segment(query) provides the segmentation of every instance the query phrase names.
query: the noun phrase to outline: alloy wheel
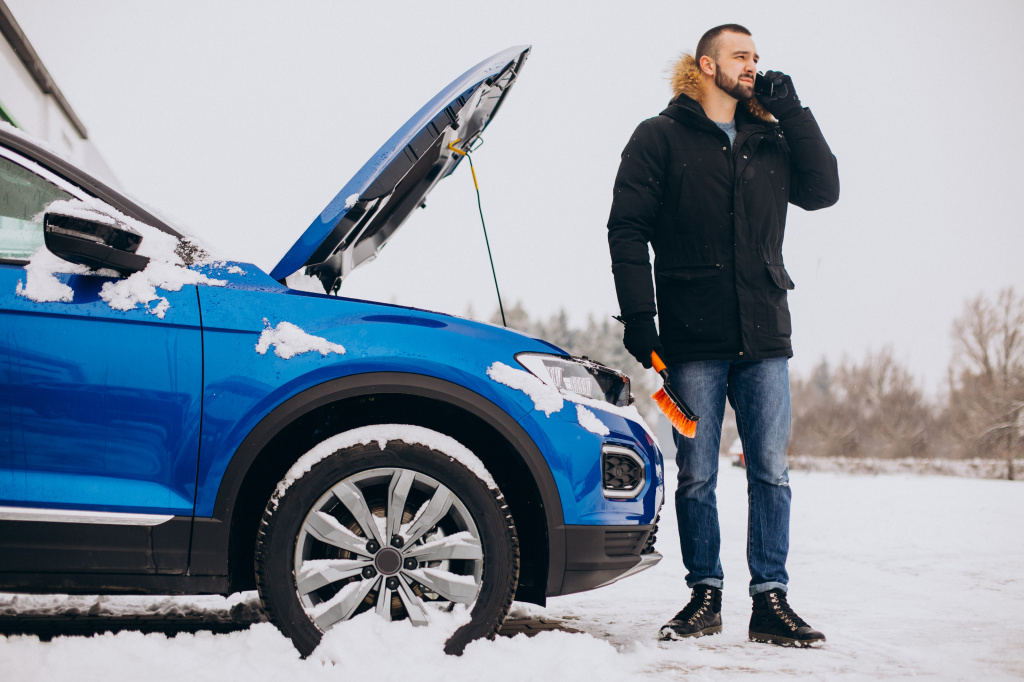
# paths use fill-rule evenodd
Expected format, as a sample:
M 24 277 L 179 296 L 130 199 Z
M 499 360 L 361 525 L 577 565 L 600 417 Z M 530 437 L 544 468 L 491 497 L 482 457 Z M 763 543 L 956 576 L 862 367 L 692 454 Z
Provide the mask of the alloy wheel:
M 302 608 L 321 631 L 372 608 L 387 620 L 409 618 L 416 626 L 428 623 L 431 611 L 450 610 L 458 603 L 471 609 L 480 592 L 483 568 L 483 553 L 479 532 L 469 511 L 459 497 L 430 475 L 404 468 L 390 467 L 361 471 L 335 484 L 314 503 L 302 522 L 295 544 L 294 568 L 295 586 Z

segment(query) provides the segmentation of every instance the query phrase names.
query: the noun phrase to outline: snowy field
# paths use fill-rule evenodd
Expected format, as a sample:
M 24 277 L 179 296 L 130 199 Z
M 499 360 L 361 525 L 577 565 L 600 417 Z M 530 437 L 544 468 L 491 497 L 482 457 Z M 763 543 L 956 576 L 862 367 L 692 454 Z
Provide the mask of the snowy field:
M 550 600 L 547 609 L 516 604 L 515 612 L 564 619 L 583 634 L 552 632 L 472 643 L 460 659 L 442 655 L 444 627 L 414 629 L 404 623 L 385 623 L 370 613 L 333 630 L 312 657 L 302 661 L 286 639 L 266 622 L 229 634 L 144 635 L 133 631 L 86 637 L 59 637 L 46 643 L 33 636 L 0 637 L 0 681 L 145 680 L 153 682 L 191 680 L 331 680 L 365 678 L 380 680 L 534 680 L 759 679 L 763 678 L 866 679 L 917 677 L 954 680 L 1024 679 L 1024 483 L 905 474 L 872 476 L 817 472 L 793 472 L 794 502 L 790 601 L 800 615 L 829 638 L 818 648 L 794 650 L 746 641 L 750 605 L 744 556 L 745 484 L 742 471 L 723 461 L 719 488 L 726 581 L 723 634 L 685 642 L 657 643 L 656 632 L 687 600 L 670 496 L 657 546 L 666 559 L 652 570 L 602 590 Z M 187 598 L 65 598 L 0 595 L 0 613 L 51 613 L 79 609 L 173 611 L 251 609 L 251 596 Z

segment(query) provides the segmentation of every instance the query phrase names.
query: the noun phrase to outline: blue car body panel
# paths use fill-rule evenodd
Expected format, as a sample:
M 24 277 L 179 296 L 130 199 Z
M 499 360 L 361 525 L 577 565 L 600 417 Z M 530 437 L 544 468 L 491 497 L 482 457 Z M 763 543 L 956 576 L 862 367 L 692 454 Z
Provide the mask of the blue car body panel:
M 497 361 L 521 370 L 514 356 L 521 352 L 562 353 L 546 342 L 495 326 L 431 312 L 332 296 L 300 293 L 281 287 L 252 265 L 237 264 L 245 274 L 232 274 L 224 268 L 203 271 L 229 283 L 224 287 L 199 286 L 205 356 L 204 407 L 196 516 L 211 516 L 222 479 L 236 449 L 257 424 L 285 401 L 329 380 L 362 374 L 394 372 L 429 376 L 463 386 L 516 419 L 539 447 L 550 467 L 562 501 L 562 513 L 566 524 L 650 524 L 654 516 L 656 479 L 652 475 L 649 489 L 633 500 L 610 500 L 601 493 L 600 449 L 605 440 L 640 447 L 651 471 L 660 470 L 659 455 L 650 437 L 639 424 L 594 406 L 590 408 L 612 432 L 602 438 L 581 427 L 571 401 L 549 416 L 536 409 L 531 397 L 491 379 L 486 370 Z M 256 350 L 261 334 L 283 322 L 294 324 L 307 333 L 344 347 L 345 354 L 309 352 L 285 359 L 277 356 L 272 346 L 262 355 Z
M 562 410 L 546 418 L 543 412 L 532 411 L 521 422 L 544 454 L 559 490 L 566 525 L 635 525 L 652 523 L 658 511 L 657 488 L 662 485 L 663 466 L 660 452 L 651 437 L 637 423 L 596 407 L 587 407 L 611 430 L 608 436 L 599 436 L 579 426 L 574 405 L 568 401 Z M 623 445 L 636 451 L 644 457 L 649 474 L 645 489 L 634 499 L 619 500 L 606 498 L 602 491 L 601 448 L 606 442 Z
M 18 283 L 26 280 L 24 268 L 0 264 L 0 486 L 0 505 L 191 515 L 194 497 L 201 409 L 202 345 L 197 294 L 194 285 L 177 292 L 160 290 L 171 304 L 162 319 L 140 307 L 126 311 L 115 310 L 99 297 L 100 287 L 110 279 L 91 275 L 56 275 L 75 292 L 72 302 L 39 303 L 16 294 Z

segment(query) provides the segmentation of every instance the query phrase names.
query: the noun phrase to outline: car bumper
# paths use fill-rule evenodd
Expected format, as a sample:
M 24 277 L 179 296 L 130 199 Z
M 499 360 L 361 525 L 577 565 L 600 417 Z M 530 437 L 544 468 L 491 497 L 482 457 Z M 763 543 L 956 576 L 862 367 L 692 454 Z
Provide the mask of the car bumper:
M 561 582 L 549 585 L 548 597 L 576 593 L 607 585 L 651 567 L 659 562 L 663 556 L 651 550 L 644 551 L 656 526 L 652 525 L 612 526 L 605 525 L 593 526 L 564 526 L 565 548 L 565 568 Z

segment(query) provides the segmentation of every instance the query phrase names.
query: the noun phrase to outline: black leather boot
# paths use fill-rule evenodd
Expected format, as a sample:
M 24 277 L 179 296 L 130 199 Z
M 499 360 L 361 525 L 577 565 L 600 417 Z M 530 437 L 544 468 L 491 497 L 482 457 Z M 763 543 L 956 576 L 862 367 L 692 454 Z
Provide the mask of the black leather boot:
M 695 637 L 720 633 L 722 629 L 721 609 L 722 599 L 722 590 L 708 585 L 698 584 L 693 588 L 690 602 L 671 620 L 660 629 L 660 639 L 664 641 Z
M 752 616 L 749 627 L 749 638 L 753 641 L 766 642 L 790 646 L 806 646 L 825 641 L 825 636 L 812 628 L 794 612 L 788 604 L 785 591 L 773 589 L 754 596 Z

